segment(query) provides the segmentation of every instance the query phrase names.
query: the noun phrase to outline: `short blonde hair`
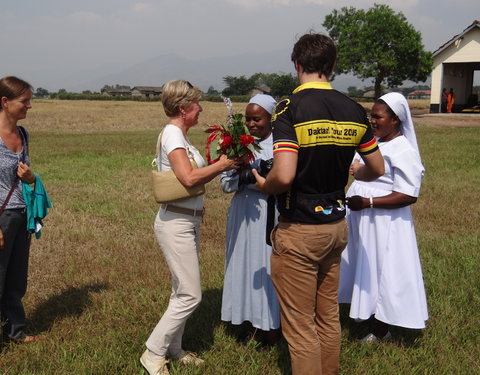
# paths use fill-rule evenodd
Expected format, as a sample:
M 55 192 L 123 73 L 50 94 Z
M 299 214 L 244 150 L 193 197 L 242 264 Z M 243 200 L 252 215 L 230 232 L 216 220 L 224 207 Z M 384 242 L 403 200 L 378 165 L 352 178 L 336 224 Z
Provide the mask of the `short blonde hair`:
M 183 80 L 173 80 L 164 84 L 162 92 L 162 102 L 165 113 L 168 117 L 173 117 L 179 115 L 181 106 L 183 108 L 188 108 L 193 102 L 201 99 L 202 91 L 197 87 L 193 86 L 190 82 Z

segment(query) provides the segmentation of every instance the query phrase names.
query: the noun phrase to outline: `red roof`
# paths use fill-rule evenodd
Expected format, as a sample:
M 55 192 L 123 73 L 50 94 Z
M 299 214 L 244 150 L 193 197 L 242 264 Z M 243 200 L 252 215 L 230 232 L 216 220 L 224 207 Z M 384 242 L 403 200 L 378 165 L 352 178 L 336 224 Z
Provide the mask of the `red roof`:
M 407 96 L 424 95 L 431 95 L 431 90 L 415 90 L 407 94 Z

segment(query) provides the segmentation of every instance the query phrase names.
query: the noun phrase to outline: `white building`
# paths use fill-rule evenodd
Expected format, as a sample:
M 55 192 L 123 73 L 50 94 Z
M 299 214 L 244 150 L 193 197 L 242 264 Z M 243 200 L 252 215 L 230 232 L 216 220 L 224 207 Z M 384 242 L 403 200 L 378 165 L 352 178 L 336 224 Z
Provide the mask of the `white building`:
M 476 20 L 461 33 L 455 36 L 443 45 L 433 53 L 434 61 L 432 75 L 430 107 L 430 113 L 441 112 L 441 98 L 443 87 L 448 91 L 453 87 L 456 97 L 453 112 L 458 112 L 467 107 L 478 104 L 478 93 L 472 92 L 472 89 L 475 70 L 480 70 L 480 21 Z

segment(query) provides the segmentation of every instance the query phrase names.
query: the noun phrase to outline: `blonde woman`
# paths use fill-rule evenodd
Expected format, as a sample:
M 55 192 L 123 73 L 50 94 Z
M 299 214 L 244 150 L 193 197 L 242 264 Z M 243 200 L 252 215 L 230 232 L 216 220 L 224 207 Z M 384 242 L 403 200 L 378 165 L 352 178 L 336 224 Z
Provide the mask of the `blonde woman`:
M 169 375 L 167 364 L 169 359 L 176 360 L 184 364 L 200 365 L 204 362 L 193 353 L 185 351 L 182 347 L 182 337 L 187 320 L 201 302 L 200 272 L 198 259 L 199 231 L 204 211 L 204 197 L 202 195 L 176 201 L 171 204 L 162 204 L 155 219 L 154 230 L 157 241 L 161 248 L 172 277 L 172 292 L 168 306 L 162 317 L 146 342 L 147 349 L 141 357 L 140 361 L 150 375 Z M 164 85 L 162 96 L 162 104 L 169 121 L 161 134 L 161 149 L 157 158 L 157 166 L 160 171 L 173 170 L 176 176 L 184 186 L 191 187 L 206 183 L 224 171 L 238 168 L 238 162 L 223 155 L 216 163 L 206 166 L 200 152 L 192 145 L 187 135 L 189 129 L 197 124 L 202 108 L 199 102 L 202 92 L 185 80 L 173 80 Z M 193 159 L 199 168 L 193 168 L 191 164 Z

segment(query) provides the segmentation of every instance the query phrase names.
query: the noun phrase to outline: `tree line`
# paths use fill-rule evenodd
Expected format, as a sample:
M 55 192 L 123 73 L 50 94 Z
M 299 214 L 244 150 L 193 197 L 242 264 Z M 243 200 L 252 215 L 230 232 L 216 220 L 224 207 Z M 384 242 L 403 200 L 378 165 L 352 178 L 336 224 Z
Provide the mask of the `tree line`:
M 221 91 L 224 96 L 241 95 L 247 95 L 255 90 L 262 91 L 276 97 L 281 97 L 290 95 L 293 90 L 298 86 L 298 80 L 295 75 L 289 74 L 263 73 L 256 73 L 249 77 L 243 76 L 238 77 L 232 76 L 223 77 L 226 88 Z

